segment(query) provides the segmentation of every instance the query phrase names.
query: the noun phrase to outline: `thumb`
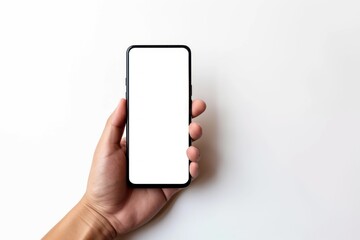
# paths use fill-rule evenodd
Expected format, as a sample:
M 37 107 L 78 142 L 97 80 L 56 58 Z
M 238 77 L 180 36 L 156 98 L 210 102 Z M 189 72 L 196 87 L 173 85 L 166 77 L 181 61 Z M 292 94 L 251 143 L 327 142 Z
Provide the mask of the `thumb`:
M 112 113 L 108 119 L 104 130 L 101 139 L 109 144 L 113 144 L 120 145 L 126 122 L 126 101 L 125 99 L 121 99 L 117 107 L 113 113 Z

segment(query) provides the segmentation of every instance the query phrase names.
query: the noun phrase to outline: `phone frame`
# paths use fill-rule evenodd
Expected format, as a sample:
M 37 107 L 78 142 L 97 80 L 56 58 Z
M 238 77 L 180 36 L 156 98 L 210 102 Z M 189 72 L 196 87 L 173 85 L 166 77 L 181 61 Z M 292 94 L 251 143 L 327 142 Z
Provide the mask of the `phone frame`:
M 136 184 L 131 182 L 129 172 L 130 168 L 129 161 L 130 161 L 129 154 L 130 156 L 129 149 L 130 140 L 129 125 L 129 112 L 130 114 L 129 105 L 130 100 L 129 93 L 129 87 L 131 83 L 129 73 L 130 55 L 130 51 L 135 48 L 185 48 L 188 52 L 188 85 L 189 89 L 188 90 L 189 95 L 188 98 L 189 113 L 188 122 L 190 124 L 192 120 L 192 86 L 191 69 L 192 71 L 191 64 L 191 50 L 188 46 L 184 45 L 131 45 L 126 52 L 126 77 L 125 81 L 126 87 L 126 101 L 127 99 L 126 106 L 126 136 L 127 140 L 126 147 L 126 162 L 127 160 L 126 174 L 127 182 L 128 186 L 135 188 L 164 188 L 162 187 L 171 188 L 180 188 L 187 187 L 191 183 L 190 164 L 190 159 L 189 162 L 189 168 L 188 166 L 189 173 L 189 177 L 186 183 L 180 184 Z M 188 145 L 191 146 L 192 142 L 190 135 L 189 136 Z

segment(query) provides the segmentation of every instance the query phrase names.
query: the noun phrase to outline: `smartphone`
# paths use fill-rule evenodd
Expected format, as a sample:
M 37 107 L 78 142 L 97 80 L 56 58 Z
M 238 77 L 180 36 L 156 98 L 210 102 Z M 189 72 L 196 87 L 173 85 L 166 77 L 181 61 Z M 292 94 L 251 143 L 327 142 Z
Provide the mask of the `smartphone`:
M 126 151 L 127 163 L 127 174 L 128 184 L 133 187 L 185 187 L 190 183 L 189 162 L 186 153 L 187 148 L 191 145 L 191 139 L 188 131 L 191 120 L 192 93 L 191 76 L 191 51 L 189 47 L 184 45 L 133 45 L 128 48 L 126 54 L 126 87 L 127 109 L 127 123 L 126 127 L 127 147 Z

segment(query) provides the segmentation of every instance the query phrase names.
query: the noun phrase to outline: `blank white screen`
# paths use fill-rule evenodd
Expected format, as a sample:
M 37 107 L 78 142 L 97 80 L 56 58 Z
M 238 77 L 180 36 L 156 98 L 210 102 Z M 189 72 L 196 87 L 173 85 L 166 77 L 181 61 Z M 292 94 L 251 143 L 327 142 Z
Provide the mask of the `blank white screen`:
M 134 184 L 183 184 L 187 182 L 189 178 L 189 162 L 186 153 L 189 143 L 188 127 L 189 121 L 189 53 L 186 49 L 181 47 L 173 48 L 135 48 L 129 50 L 128 89 L 129 111 L 128 142 L 129 140 L 129 180 Z

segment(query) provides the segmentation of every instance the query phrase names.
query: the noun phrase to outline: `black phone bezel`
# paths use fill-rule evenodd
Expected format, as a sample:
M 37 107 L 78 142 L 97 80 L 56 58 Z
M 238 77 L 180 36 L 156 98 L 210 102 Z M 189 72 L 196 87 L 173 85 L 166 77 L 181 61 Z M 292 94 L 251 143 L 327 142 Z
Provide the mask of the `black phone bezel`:
M 190 164 L 190 159 L 189 162 L 189 177 L 186 183 L 180 184 L 175 184 L 171 183 L 167 184 L 149 184 L 143 183 L 145 184 L 132 183 L 130 180 L 129 171 L 130 167 L 129 162 L 130 161 L 129 156 L 130 155 L 129 150 L 130 139 L 129 126 L 129 100 L 130 102 L 129 93 L 130 80 L 129 71 L 130 51 L 135 48 L 185 48 L 188 52 L 189 73 L 188 78 L 189 94 L 188 98 L 189 104 L 189 118 L 188 122 L 191 123 L 192 117 L 192 96 L 191 61 L 191 49 L 186 45 L 131 45 L 126 52 L 126 77 L 125 81 L 126 87 L 126 101 L 127 99 L 126 106 L 126 136 L 127 140 L 126 149 L 126 159 L 127 163 L 126 172 L 126 177 L 128 186 L 135 188 L 182 188 L 186 187 L 191 183 Z M 189 134 L 189 146 L 191 146 L 192 140 Z

